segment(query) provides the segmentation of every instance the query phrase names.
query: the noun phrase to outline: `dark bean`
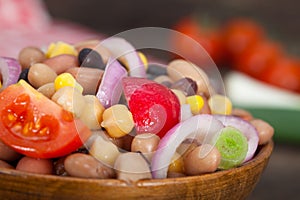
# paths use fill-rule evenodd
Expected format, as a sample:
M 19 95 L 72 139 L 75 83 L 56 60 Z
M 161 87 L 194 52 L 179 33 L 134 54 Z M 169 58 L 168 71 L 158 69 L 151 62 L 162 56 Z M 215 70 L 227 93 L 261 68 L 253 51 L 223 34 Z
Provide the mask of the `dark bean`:
M 26 69 L 23 69 L 19 76 L 18 80 L 21 80 L 22 79 L 26 81 L 27 82 L 29 82 L 28 79 L 29 68 L 24 68 Z
M 65 169 L 64 165 L 65 157 L 61 158 L 55 161 L 54 164 L 54 172 L 56 175 L 63 176 L 67 176 L 68 174 Z
M 96 68 L 104 70 L 105 66 L 105 65 L 101 56 L 99 53 L 93 50 L 88 48 L 84 48 L 79 52 L 78 59 L 80 66 L 94 68 Z
M 172 84 L 170 88 L 173 89 L 177 89 L 182 91 L 188 96 L 190 96 L 195 95 L 198 89 L 197 84 L 195 81 L 190 78 L 187 77 L 185 78 L 180 79 Z

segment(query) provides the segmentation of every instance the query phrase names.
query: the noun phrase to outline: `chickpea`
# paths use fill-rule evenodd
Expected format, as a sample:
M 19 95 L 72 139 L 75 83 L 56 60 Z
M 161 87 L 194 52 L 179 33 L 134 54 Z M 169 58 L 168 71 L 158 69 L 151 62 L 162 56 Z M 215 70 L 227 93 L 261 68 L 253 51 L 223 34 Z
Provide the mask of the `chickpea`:
M 117 159 L 114 166 L 116 170 L 118 180 L 119 179 L 121 179 L 129 182 L 134 181 L 136 181 L 142 179 L 151 179 L 152 175 L 148 164 L 146 160 L 142 157 L 140 153 L 128 152 L 126 153 L 120 154 Z
M 98 136 L 94 141 L 89 151 L 90 154 L 104 164 L 110 167 L 114 166 L 115 161 L 119 155 L 120 153 L 117 146 L 114 144 L 109 140 L 101 136 Z
M 100 124 L 102 121 L 102 115 L 105 109 L 95 95 L 86 95 L 84 97 L 86 104 L 80 116 L 80 119 L 91 129 L 97 129 L 101 128 Z
M 125 105 L 119 104 L 117 104 L 110 107 L 103 112 L 103 122 L 102 120 L 101 126 L 105 128 L 108 133 L 111 137 L 118 138 L 123 136 L 131 132 L 134 127 L 134 123 L 132 115 Z

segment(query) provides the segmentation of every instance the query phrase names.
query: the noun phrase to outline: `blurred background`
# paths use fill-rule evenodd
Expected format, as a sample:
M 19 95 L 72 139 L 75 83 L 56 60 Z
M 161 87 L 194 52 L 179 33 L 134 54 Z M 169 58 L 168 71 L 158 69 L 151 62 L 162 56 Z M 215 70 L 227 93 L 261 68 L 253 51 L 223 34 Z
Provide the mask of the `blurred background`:
M 204 26 L 210 28 L 220 27 L 229 21 L 242 17 L 253 20 L 257 24 L 264 30 L 269 40 L 276 41 L 289 57 L 293 57 L 297 63 L 297 67 L 300 68 L 298 60 L 300 57 L 300 1 L 296 0 L 285 1 L 281 0 L 204 0 L 154 0 L 150 1 L 132 0 L 123 1 L 111 0 L 107 1 L 95 0 L 44 0 L 44 14 L 49 13 L 46 23 L 50 19 L 58 23 L 50 26 L 46 31 L 39 35 L 40 40 L 34 39 L 28 42 L 43 44 L 58 39 L 72 39 L 77 40 L 86 36 L 110 36 L 129 29 L 140 27 L 150 26 L 170 28 L 178 27 L 178 23 L 184 18 L 189 17 L 193 19 L 199 25 L 200 29 Z M 278 107 L 274 106 L 270 108 L 262 106 L 255 107 L 241 102 L 241 106 L 250 110 L 255 117 L 260 117 L 267 121 L 275 127 L 275 147 L 268 166 L 264 172 L 256 188 L 248 199 L 250 200 L 283 199 L 299 199 L 300 172 L 300 129 L 299 125 L 300 107 L 299 92 L 281 90 L 278 93 L 290 95 L 293 100 L 290 101 L 285 99 L 286 108 L 282 105 Z M 2 33 L 0 36 L 0 42 L 5 43 L 7 40 Z M 275 101 L 281 97 L 275 95 L 275 98 L 269 98 L 269 101 Z M 29 34 L 16 37 L 32 38 Z M 218 68 L 223 68 L 222 64 L 218 64 Z M 7 48 L 1 51 L 7 53 Z M 27 45 L 26 41 L 21 44 Z M 281 74 L 282 78 L 287 75 Z M 247 90 L 245 85 L 244 93 Z M 12 50 L 11 54 L 16 53 Z M 28 2 L 32 0 L 23 0 Z

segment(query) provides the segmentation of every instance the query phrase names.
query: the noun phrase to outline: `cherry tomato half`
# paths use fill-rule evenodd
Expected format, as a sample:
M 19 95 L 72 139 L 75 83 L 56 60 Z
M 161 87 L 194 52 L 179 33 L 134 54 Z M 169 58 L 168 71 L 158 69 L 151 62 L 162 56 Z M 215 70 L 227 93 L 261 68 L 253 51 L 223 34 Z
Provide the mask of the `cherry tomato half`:
M 267 41 L 266 40 L 260 42 L 253 45 L 244 52 L 240 57 L 236 59 L 236 63 L 233 63 L 235 69 L 239 71 L 243 72 L 255 78 L 261 79 L 260 78 L 261 76 L 265 76 L 264 72 L 268 67 L 272 66 L 277 59 L 283 55 L 283 53 L 279 45 L 273 42 Z
M 73 114 L 63 109 L 58 105 L 32 88 L 29 84 L 22 80 L 18 83 L 10 86 L 0 93 L 0 139 L 9 146 L 18 152 L 31 157 L 40 158 L 53 158 L 66 155 L 82 146 L 84 142 L 91 134 L 90 130 L 79 120 L 74 118 Z
M 287 89 L 291 91 L 300 93 L 300 61 L 293 58 L 283 57 L 281 57 L 275 62 L 273 66 L 269 66 L 264 73 L 264 76 L 260 79 L 268 83 L 281 88 Z
M 223 32 L 223 38 L 222 36 L 223 46 L 228 60 L 227 62 L 231 63 L 237 58 L 247 49 L 252 45 L 260 41 L 264 38 L 264 32 L 262 28 L 256 23 L 250 20 L 246 19 L 234 19 L 225 24 L 221 31 Z
M 201 45 L 206 51 L 214 61 L 216 63 L 220 63 L 222 54 L 223 55 L 221 43 L 221 35 L 219 31 L 215 29 L 211 28 L 204 27 L 192 17 L 186 17 L 177 23 L 174 27 L 175 30 L 193 39 L 193 41 L 186 37 L 173 37 L 171 41 L 176 50 L 183 54 L 185 59 L 187 59 L 197 64 L 201 63 L 203 58 L 200 54 L 201 52 L 195 43 L 195 42 Z

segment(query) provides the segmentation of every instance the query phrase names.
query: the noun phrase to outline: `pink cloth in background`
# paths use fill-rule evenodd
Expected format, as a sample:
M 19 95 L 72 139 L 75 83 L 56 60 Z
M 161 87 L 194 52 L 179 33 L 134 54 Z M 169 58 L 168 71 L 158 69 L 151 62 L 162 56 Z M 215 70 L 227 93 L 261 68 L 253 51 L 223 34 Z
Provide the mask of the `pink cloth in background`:
M 26 46 L 33 46 L 44 47 L 48 46 L 50 42 L 62 41 L 70 43 L 73 43 L 89 39 L 102 39 L 103 35 L 95 31 L 77 24 L 65 21 L 59 21 L 52 19 L 41 0 L 0 0 L 0 56 L 3 56 L 17 58 L 19 51 Z

